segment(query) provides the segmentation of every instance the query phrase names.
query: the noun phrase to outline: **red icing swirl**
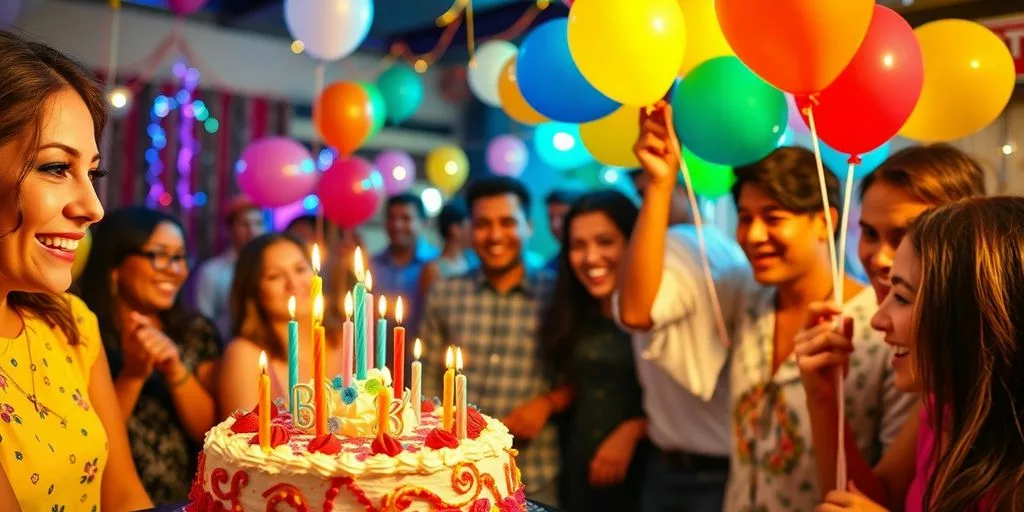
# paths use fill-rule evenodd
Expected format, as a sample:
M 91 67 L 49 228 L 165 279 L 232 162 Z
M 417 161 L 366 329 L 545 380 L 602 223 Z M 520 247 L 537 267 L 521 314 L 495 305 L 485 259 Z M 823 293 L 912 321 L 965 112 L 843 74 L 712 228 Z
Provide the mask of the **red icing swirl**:
M 316 452 L 331 455 L 338 454 L 341 450 L 341 440 L 336 436 L 332 434 L 325 434 L 314 438 L 310 441 L 307 448 L 309 452 Z
M 486 421 L 480 413 L 475 408 L 467 407 L 467 436 L 471 439 L 476 439 L 479 437 L 486 426 Z
M 402 446 L 400 442 L 390 435 L 386 433 L 380 433 L 371 444 L 371 451 L 373 455 L 385 454 L 393 458 L 402 452 Z
M 287 429 L 278 425 L 272 425 L 270 433 L 270 442 L 271 448 L 275 448 L 283 444 L 289 443 L 290 435 Z M 259 445 L 259 435 L 252 437 L 249 442 L 250 445 Z
M 237 418 L 230 428 L 232 432 L 236 434 L 247 433 L 254 433 L 258 432 L 259 424 L 259 420 L 258 416 L 255 412 L 251 412 Z
M 431 400 L 423 400 L 421 404 L 421 413 L 429 413 L 435 411 L 435 403 Z
M 438 450 L 442 448 L 456 448 L 459 444 L 457 439 L 451 432 L 437 428 L 435 428 L 428 433 L 425 439 L 424 444 L 431 449 Z

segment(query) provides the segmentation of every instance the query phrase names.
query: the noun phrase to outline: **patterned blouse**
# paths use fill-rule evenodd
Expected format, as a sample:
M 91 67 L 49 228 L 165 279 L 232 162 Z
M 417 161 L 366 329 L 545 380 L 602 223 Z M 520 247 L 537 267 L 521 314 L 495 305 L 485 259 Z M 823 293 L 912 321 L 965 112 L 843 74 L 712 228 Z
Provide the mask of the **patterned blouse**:
M 201 446 L 190 440 L 178 416 L 168 387 L 161 375 L 155 372 L 146 382 L 138 399 L 132 415 L 127 424 L 131 451 L 143 485 L 155 503 L 172 503 L 186 501 L 191 481 L 195 473 L 197 457 Z M 216 360 L 220 354 L 219 334 L 214 324 L 201 315 L 193 315 L 174 328 L 169 328 L 164 332 L 177 343 L 182 362 L 190 372 L 194 372 L 200 363 Z M 104 333 L 112 375 L 117 376 L 123 367 L 123 358 L 120 348 L 120 340 L 116 334 Z
M 732 354 L 731 377 L 733 447 L 725 510 L 729 512 L 812 512 L 821 499 L 805 392 L 795 354 L 791 354 L 771 376 L 775 322 L 775 289 L 763 289 L 754 294 L 734 338 L 737 342 Z M 891 350 L 882 340 L 881 334 L 871 329 L 869 320 L 878 307 L 873 290 L 868 287 L 844 305 L 844 315 L 853 317 L 855 350 L 851 357 L 849 373 L 845 381 L 846 418 L 858 448 L 873 464 L 894 438 L 912 410 L 917 398 L 896 389 L 892 383 Z
M 88 396 L 91 367 L 98 359 L 102 347 L 95 317 L 78 298 L 68 296 L 82 341 L 74 346 L 69 345 L 64 335 L 41 319 L 26 314 L 24 330 L 17 338 L 0 338 L 0 461 L 14 490 L 22 510 L 44 512 L 97 511 L 100 504 L 102 479 L 108 456 L 108 445 L 105 429 Z

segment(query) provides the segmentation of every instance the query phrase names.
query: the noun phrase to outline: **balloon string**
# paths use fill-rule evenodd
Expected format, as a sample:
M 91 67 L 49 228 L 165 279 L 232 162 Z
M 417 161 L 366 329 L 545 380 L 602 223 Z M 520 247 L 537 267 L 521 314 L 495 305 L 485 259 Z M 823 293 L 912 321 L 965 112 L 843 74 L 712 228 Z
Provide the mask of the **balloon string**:
M 315 238 L 322 250 L 326 250 L 325 243 L 325 234 L 324 219 L 323 198 L 320 198 L 316 209 L 315 232 Z M 316 107 L 316 102 L 319 98 L 325 86 L 325 63 L 319 60 L 315 68 L 314 75 L 314 110 Z M 314 167 L 319 167 L 319 155 L 321 147 L 320 135 L 314 128 L 312 144 Z
M 812 106 L 806 109 L 819 178 L 819 182 L 827 228 L 829 233 L 827 239 L 832 265 L 834 299 L 841 308 L 843 304 L 843 270 L 839 267 L 834 234 L 834 225 L 832 221 L 830 201 L 828 197 L 824 167 L 820 151 L 819 141 Z M 838 415 L 837 428 L 836 483 L 836 489 L 845 490 L 847 481 L 847 468 L 845 452 L 845 393 L 843 372 L 841 368 L 834 374 L 837 402 Z M 849 190 L 852 185 L 852 179 L 847 185 Z M 846 235 L 840 234 L 844 239 Z
M 709 292 L 720 341 L 724 347 L 730 347 L 731 343 L 728 336 L 727 325 L 725 321 L 710 265 L 704 231 L 702 215 L 693 189 L 691 177 L 688 168 L 683 158 L 681 145 L 676 135 L 671 116 L 666 116 L 667 131 L 671 140 L 669 147 L 679 161 L 680 168 L 685 184 L 687 195 L 693 216 L 694 225 L 697 237 L 704 279 Z

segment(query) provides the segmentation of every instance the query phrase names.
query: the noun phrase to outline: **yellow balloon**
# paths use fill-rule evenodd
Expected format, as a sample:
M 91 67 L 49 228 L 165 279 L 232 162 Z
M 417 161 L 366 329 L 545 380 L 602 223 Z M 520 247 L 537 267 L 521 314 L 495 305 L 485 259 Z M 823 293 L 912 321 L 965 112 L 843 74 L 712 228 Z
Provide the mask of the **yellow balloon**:
M 84 237 L 81 240 L 78 247 L 75 252 L 75 259 L 72 265 L 71 271 L 73 280 L 77 280 L 80 276 L 86 266 L 91 248 L 92 236 L 90 231 L 86 229 Z
M 735 56 L 724 35 L 718 21 L 714 7 L 714 0 L 678 0 L 679 5 L 685 16 L 686 32 L 686 49 L 683 62 L 678 72 L 678 76 L 683 77 L 694 68 L 704 62 L 713 58 L 725 56 Z
M 1014 62 L 1007 45 L 988 29 L 974 22 L 956 19 L 946 19 L 928 23 L 916 28 L 915 33 L 921 47 L 924 64 L 924 81 L 920 98 L 910 117 L 900 132 L 902 136 L 922 142 L 950 141 L 977 132 L 996 119 L 1010 100 L 1015 84 Z
M 459 189 L 465 182 L 468 176 L 469 170 L 468 158 L 462 149 L 453 145 L 442 145 L 429 152 L 426 158 L 426 174 L 431 183 L 444 193 L 450 195 Z
M 603 118 L 580 125 L 579 131 L 581 140 L 594 159 L 605 165 L 634 168 L 640 165 L 633 151 L 633 146 L 639 135 L 640 130 L 639 119 L 639 107 L 623 106 L 611 114 Z
M 573 60 L 581 73 L 595 88 L 613 100 L 627 105 L 640 106 L 650 105 L 660 100 L 671 87 L 683 62 L 686 34 L 684 19 L 677 0 L 586 0 L 573 3 L 568 20 L 568 43 Z
M 550 120 L 530 106 L 523 96 L 516 81 L 515 68 L 517 57 L 513 56 L 505 65 L 499 76 L 498 87 L 499 99 L 504 112 L 512 119 L 522 124 L 529 125 L 539 124 Z

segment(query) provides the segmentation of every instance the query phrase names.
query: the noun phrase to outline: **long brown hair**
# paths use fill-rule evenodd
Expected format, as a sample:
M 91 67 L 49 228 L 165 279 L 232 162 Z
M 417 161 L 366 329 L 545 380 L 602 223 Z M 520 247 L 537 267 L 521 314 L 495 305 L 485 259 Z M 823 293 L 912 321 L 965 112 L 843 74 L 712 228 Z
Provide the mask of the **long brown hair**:
M 915 311 L 916 362 L 925 391 L 935 399 L 930 413 L 931 425 L 938 439 L 948 439 L 948 445 L 937 441 L 930 457 L 937 464 L 924 498 L 923 509 L 935 512 L 958 512 L 975 509 L 982 499 L 991 500 L 996 511 L 1024 511 L 1024 309 L 1024 198 L 1001 197 L 986 199 L 968 199 L 922 214 L 908 236 L 920 260 L 922 276 Z
M 893 154 L 875 170 L 863 179 L 860 186 L 860 196 L 862 200 L 870 187 L 875 184 L 884 183 L 904 191 L 917 200 L 927 204 L 938 205 L 946 204 L 964 198 L 981 196 L 985 194 L 984 170 L 978 162 L 963 152 L 950 145 L 941 143 L 929 145 L 908 147 Z
M 21 186 L 29 174 L 39 142 L 41 127 L 48 100 L 56 93 L 66 88 L 74 90 L 83 100 L 91 114 L 95 131 L 94 136 L 99 139 L 106 121 L 105 105 L 101 90 L 93 77 L 75 62 L 54 49 L 40 43 L 30 42 L 6 31 L 0 31 L 0 96 L 0 146 L 21 143 L 25 149 L 24 162 L 12 188 L 0 190 L 0 204 L 12 204 L 17 209 L 15 225 L 7 233 L 0 233 L 0 237 L 8 236 L 19 229 L 23 221 L 23 213 L 20 208 Z M 32 313 L 62 330 L 70 344 L 78 344 L 80 336 L 67 300 L 54 294 L 13 291 L 6 297 L 14 310 Z

